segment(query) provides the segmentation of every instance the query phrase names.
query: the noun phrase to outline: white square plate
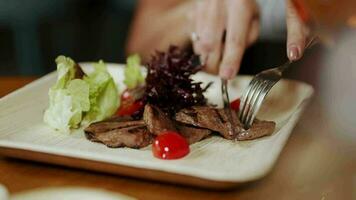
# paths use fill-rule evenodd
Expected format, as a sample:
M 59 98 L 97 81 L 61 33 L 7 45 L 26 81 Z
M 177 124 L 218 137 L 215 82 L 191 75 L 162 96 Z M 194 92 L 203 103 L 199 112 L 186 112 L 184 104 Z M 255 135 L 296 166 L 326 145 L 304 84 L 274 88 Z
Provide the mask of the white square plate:
M 43 113 L 48 104 L 47 90 L 55 83 L 57 73 L 51 73 L 32 83 L 0 99 L 0 153 L 6 156 L 51 163 L 136 177 L 214 188 L 224 188 L 259 179 L 268 173 L 276 161 L 303 109 L 313 93 L 312 87 L 304 83 L 288 80 L 282 80 L 275 86 L 268 96 L 261 109 L 258 117 L 261 119 L 272 120 L 278 124 L 274 135 L 250 141 L 239 142 L 227 140 L 217 136 L 212 137 L 192 145 L 190 154 L 182 159 L 174 160 L 160 160 L 152 156 L 151 146 L 141 149 L 118 148 L 112 149 L 98 143 L 94 143 L 85 139 L 82 129 L 76 130 L 69 134 L 64 134 L 55 131 L 42 122 Z M 214 82 L 206 94 L 209 101 L 216 104 L 221 105 L 221 99 L 220 82 L 218 77 L 201 72 L 194 76 L 194 80 L 201 81 L 205 84 L 212 81 Z M 240 96 L 241 92 L 248 84 L 251 77 L 245 76 L 239 76 L 231 82 L 229 88 L 230 98 L 234 99 Z M 123 65 L 113 64 L 108 64 L 108 69 L 122 91 Z M 90 71 L 91 67 L 87 62 L 82 64 L 85 71 Z

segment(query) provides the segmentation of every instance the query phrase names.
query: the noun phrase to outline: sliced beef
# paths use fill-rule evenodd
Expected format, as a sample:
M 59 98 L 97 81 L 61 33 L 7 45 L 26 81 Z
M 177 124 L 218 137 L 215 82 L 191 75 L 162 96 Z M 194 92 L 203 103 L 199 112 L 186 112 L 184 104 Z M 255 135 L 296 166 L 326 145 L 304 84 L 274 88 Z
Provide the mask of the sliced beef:
M 177 113 L 175 117 L 176 121 L 171 120 L 170 117 L 158 108 L 151 105 L 145 105 L 143 120 L 134 120 L 130 117 L 114 117 L 101 122 L 94 123 L 85 129 L 85 134 L 88 139 L 94 142 L 100 142 L 110 147 L 119 147 L 142 148 L 152 143 L 155 136 L 164 131 L 178 131 L 191 144 L 199 141 L 209 136 L 213 131 L 219 133 L 224 137 L 228 139 L 245 140 L 250 140 L 272 134 L 275 128 L 275 122 L 255 120 L 251 128 L 245 131 L 236 114 L 232 112 L 232 122 L 230 122 L 227 114 L 223 109 L 219 109 L 209 106 L 201 106 L 184 109 Z
M 113 116 L 109 118 L 102 121 L 100 122 L 120 122 L 129 121 L 133 121 L 134 119 L 130 116 L 119 116 L 115 115 L 117 116 Z
M 92 124 L 86 128 L 85 127 L 85 132 L 97 132 L 95 133 L 102 132 L 106 132 L 111 130 L 116 129 L 124 128 L 134 126 L 145 126 L 145 124 L 143 120 L 139 120 L 135 121 L 107 121 L 97 122 Z
M 251 128 L 247 130 L 244 129 L 235 112 L 232 112 L 232 121 L 230 121 L 226 112 L 224 109 L 220 109 L 209 106 L 201 106 L 197 107 L 193 107 L 186 109 L 182 110 L 176 114 L 175 118 L 177 121 L 197 127 L 209 129 L 216 132 L 220 133 L 223 137 L 227 139 L 248 140 L 257 138 L 272 134 L 275 128 L 275 123 L 268 121 L 263 121 L 255 120 Z
M 145 125 L 133 125 L 135 126 L 131 126 L 123 128 L 114 129 L 109 131 L 103 132 L 90 132 L 86 130 L 85 133 L 86 137 L 90 140 L 94 142 L 100 142 L 104 144 L 109 147 L 120 147 L 141 148 L 147 146 L 152 143 L 153 139 L 153 138 L 152 134 L 148 131 Z
M 243 130 L 237 135 L 236 140 L 250 140 L 258 138 L 265 136 L 270 135 L 274 132 L 276 124 L 274 123 L 276 122 L 268 121 L 261 121 L 256 119 L 249 130 Z
M 198 142 L 207 137 L 211 134 L 212 131 L 208 129 L 191 126 L 182 124 L 180 124 L 176 126 L 178 129 L 180 134 L 187 140 L 189 144 L 192 144 Z
M 148 129 L 152 134 L 157 135 L 164 131 L 168 131 L 169 130 L 174 131 L 176 130 L 174 122 L 170 119 L 168 115 L 167 115 L 157 107 L 149 104 L 147 104 L 144 110 L 143 119 L 146 124 Z
M 209 106 L 196 106 L 198 107 L 193 107 L 186 109 L 184 109 L 178 112 L 175 117 L 176 120 L 182 123 L 189 124 L 197 127 L 209 129 L 213 131 L 219 132 L 222 136 L 228 139 L 234 139 L 237 133 L 241 131 L 241 125 L 237 119 L 236 113 L 233 113 L 233 122 L 236 122 L 236 124 L 232 124 L 229 119 L 227 115 L 223 109 L 219 109 Z

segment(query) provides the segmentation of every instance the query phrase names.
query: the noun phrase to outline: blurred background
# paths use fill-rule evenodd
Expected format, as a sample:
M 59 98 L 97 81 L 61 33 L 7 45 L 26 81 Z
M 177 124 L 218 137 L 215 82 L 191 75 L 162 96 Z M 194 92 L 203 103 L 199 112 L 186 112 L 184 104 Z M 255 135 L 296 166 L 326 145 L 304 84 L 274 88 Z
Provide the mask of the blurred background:
M 125 46 L 130 24 L 132 20 L 137 0 L 25 0 L 0 0 L 0 75 L 43 75 L 55 69 L 54 60 L 58 55 L 62 54 L 71 57 L 77 62 L 84 61 L 95 61 L 102 59 L 107 62 L 117 62 L 121 63 L 125 62 Z M 261 70 L 261 67 L 269 67 L 278 65 L 286 60 L 285 51 L 285 42 L 283 37 L 278 40 L 268 41 L 260 41 L 247 51 L 242 68 L 241 73 L 256 73 Z
M 41 75 L 49 72 L 55 70 L 54 60 L 57 55 L 62 54 L 69 56 L 78 61 L 85 61 L 102 59 L 108 62 L 123 62 L 125 57 L 124 52 L 125 41 L 129 29 L 129 25 L 135 8 L 136 0 L 24 0 L 0 0 L 0 75 Z

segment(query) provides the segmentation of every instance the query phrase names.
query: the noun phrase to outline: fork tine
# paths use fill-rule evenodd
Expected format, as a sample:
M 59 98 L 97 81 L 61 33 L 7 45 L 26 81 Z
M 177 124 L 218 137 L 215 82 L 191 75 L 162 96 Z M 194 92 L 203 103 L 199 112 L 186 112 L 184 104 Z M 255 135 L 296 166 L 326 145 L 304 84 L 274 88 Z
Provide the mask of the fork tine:
M 246 110 L 244 114 L 242 119 L 242 123 L 245 125 L 249 125 L 247 123 L 248 118 L 251 114 L 252 111 L 253 113 L 253 106 L 258 98 L 260 94 L 260 93 L 264 87 L 266 83 L 262 80 L 260 80 L 255 84 L 257 85 L 254 92 L 251 96 L 249 103 L 249 105 Z M 249 128 L 248 126 L 247 128 Z
M 255 78 L 249 85 L 246 92 L 244 94 L 243 101 L 242 99 L 243 103 L 242 109 L 240 109 L 240 116 L 241 122 L 247 110 L 249 105 L 250 99 L 252 96 L 254 92 L 256 87 L 257 87 L 256 82 L 257 84 L 257 80 Z
M 253 106 L 251 114 L 247 117 L 246 124 L 250 127 L 252 124 L 261 106 L 263 101 L 269 92 L 272 88 L 277 82 L 272 81 L 274 82 L 267 81 L 267 83 L 263 89 L 261 91 L 257 100 Z
M 242 114 L 246 108 L 247 99 L 252 90 L 253 87 L 256 81 L 255 77 L 254 79 L 252 79 L 248 86 L 243 94 L 242 98 L 241 99 L 241 105 L 239 111 L 239 118 L 243 117 L 242 116 Z
M 253 86 L 249 95 L 247 99 L 246 105 L 244 110 L 242 114 L 241 121 L 244 125 L 246 122 L 246 120 L 249 112 L 251 112 L 251 108 L 253 104 L 257 97 L 261 87 L 262 87 L 262 82 L 259 80 L 255 82 L 254 86 Z

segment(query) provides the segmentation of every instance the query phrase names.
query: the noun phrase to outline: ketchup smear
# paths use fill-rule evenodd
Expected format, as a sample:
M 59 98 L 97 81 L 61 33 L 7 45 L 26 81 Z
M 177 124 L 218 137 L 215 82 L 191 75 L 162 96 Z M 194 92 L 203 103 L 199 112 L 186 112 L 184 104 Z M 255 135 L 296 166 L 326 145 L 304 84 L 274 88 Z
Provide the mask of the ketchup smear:
M 185 138 L 180 135 L 179 133 L 172 131 L 165 131 L 156 137 L 152 146 L 152 151 L 154 156 L 161 159 L 176 159 L 181 158 L 188 154 L 190 152 L 189 145 Z

